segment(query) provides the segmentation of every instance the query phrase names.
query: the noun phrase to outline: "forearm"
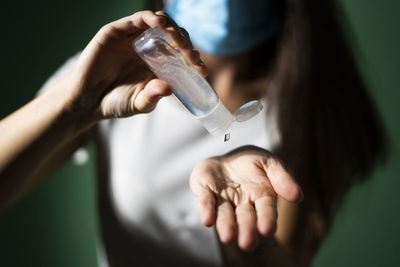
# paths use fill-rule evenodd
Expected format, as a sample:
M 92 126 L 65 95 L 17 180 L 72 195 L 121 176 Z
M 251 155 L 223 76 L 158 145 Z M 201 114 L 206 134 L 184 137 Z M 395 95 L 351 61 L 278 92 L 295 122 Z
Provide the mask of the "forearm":
M 44 163 L 66 142 L 74 137 L 86 129 L 95 122 L 95 118 L 88 112 L 78 108 L 74 100 L 74 85 L 69 76 L 57 82 L 54 86 L 38 97 L 0 122 L 0 211 L 18 197 L 20 193 L 36 174 Z

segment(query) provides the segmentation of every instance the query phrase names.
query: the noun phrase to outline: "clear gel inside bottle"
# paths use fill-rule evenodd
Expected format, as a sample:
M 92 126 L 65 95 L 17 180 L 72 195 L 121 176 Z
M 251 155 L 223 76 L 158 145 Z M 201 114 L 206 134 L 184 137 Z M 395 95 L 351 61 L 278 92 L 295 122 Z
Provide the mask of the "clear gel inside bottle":
M 173 88 L 173 93 L 186 108 L 198 119 L 202 122 L 204 127 L 213 135 L 221 135 L 226 133 L 229 129 L 232 123 L 236 120 L 230 111 L 227 110 L 215 92 L 208 83 L 184 56 L 177 48 L 175 48 L 169 38 L 163 30 L 157 27 L 154 27 L 147 30 L 138 37 L 133 43 L 133 47 L 138 54 L 148 65 L 155 74 L 161 79 L 169 83 Z M 246 120 L 259 112 L 260 108 L 252 105 L 243 106 L 246 111 L 239 112 L 242 108 L 239 109 L 238 113 L 252 113 L 252 116 L 246 116 Z

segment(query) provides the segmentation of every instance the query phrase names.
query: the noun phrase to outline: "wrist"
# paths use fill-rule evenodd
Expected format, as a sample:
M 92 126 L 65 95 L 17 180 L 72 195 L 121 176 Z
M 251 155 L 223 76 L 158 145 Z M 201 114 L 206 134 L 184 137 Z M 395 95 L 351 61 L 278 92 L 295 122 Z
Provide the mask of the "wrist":
M 70 135 L 74 136 L 84 131 L 99 121 L 100 117 L 97 112 L 97 108 L 95 104 L 95 98 L 86 96 L 83 95 L 84 90 L 81 81 L 77 79 L 74 73 L 70 73 L 57 82 L 48 90 L 46 92 L 44 96 L 44 103 L 52 109 L 53 114 L 59 117 L 58 119 L 66 126 L 68 126 L 63 129 L 67 129 Z

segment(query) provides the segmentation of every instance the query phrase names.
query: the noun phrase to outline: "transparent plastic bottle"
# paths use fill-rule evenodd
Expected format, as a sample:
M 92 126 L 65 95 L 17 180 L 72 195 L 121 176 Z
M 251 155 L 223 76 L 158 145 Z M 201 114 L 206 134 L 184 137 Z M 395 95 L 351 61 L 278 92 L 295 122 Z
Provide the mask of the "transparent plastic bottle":
M 178 99 L 203 125 L 212 135 L 221 135 L 227 132 L 232 124 L 235 120 L 235 116 L 223 105 L 218 96 L 208 83 L 176 47 L 172 43 L 164 31 L 160 27 L 155 27 L 147 30 L 138 37 L 133 43 L 133 47 L 137 53 L 148 65 L 153 72 L 161 79 L 169 83 L 173 88 L 173 93 Z M 262 108 L 261 104 L 257 100 L 257 105 L 244 104 L 247 108 L 241 113 L 254 113 L 251 117 L 258 113 Z M 255 111 L 248 110 L 249 107 Z M 241 108 L 237 113 L 241 111 Z

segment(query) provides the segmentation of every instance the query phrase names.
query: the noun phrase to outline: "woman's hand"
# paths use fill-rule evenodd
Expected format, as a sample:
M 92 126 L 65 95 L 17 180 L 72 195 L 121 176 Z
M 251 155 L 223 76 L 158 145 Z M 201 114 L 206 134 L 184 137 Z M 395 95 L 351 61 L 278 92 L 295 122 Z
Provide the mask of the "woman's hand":
M 204 160 L 197 164 L 190 177 L 190 187 L 197 199 L 200 218 L 205 227 L 215 225 L 222 243 L 229 243 L 238 240 L 238 246 L 244 250 L 250 250 L 256 247 L 259 233 L 264 236 L 270 236 L 276 231 L 277 211 L 277 197 L 279 196 L 291 202 L 298 202 L 302 200 L 303 195 L 301 190 L 289 173 L 285 170 L 279 160 L 272 156 L 268 151 L 252 146 L 247 146 L 235 150 L 225 155 Z
M 43 178 L 44 174 L 54 169 L 54 164 L 58 164 L 68 157 L 79 141 L 81 134 L 100 119 L 111 117 L 126 117 L 136 113 L 149 112 L 154 109 L 159 99 L 172 93 L 170 86 L 163 81 L 156 78 L 134 51 L 132 47 L 132 41 L 148 28 L 158 26 L 165 30 L 172 40 L 188 59 L 204 75 L 206 70 L 199 57 L 199 53 L 193 49 L 188 36 L 184 30 L 180 28 L 163 12 L 142 11 L 108 24 L 101 29 L 90 42 L 81 54 L 72 72 L 61 79 L 39 96 L 15 112 L 0 121 L 0 211 L 28 191 Z
M 148 28 L 158 26 L 165 30 L 175 44 L 185 55 L 194 66 L 204 75 L 206 74 L 205 66 L 201 61 L 198 52 L 194 50 L 187 33 L 176 25 L 174 21 L 163 11 L 154 13 L 150 11 L 142 11 L 108 24 L 101 28 L 82 53 L 73 72 L 72 78 L 78 86 L 73 95 L 72 102 L 78 105 L 78 109 L 83 109 L 90 113 L 95 113 L 97 119 L 112 117 L 124 117 L 139 113 L 152 111 L 161 97 L 166 96 L 172 93 L 171 87 L 164 81 L 157 79 L 135 52 L 132 47 L 132 41 Z

